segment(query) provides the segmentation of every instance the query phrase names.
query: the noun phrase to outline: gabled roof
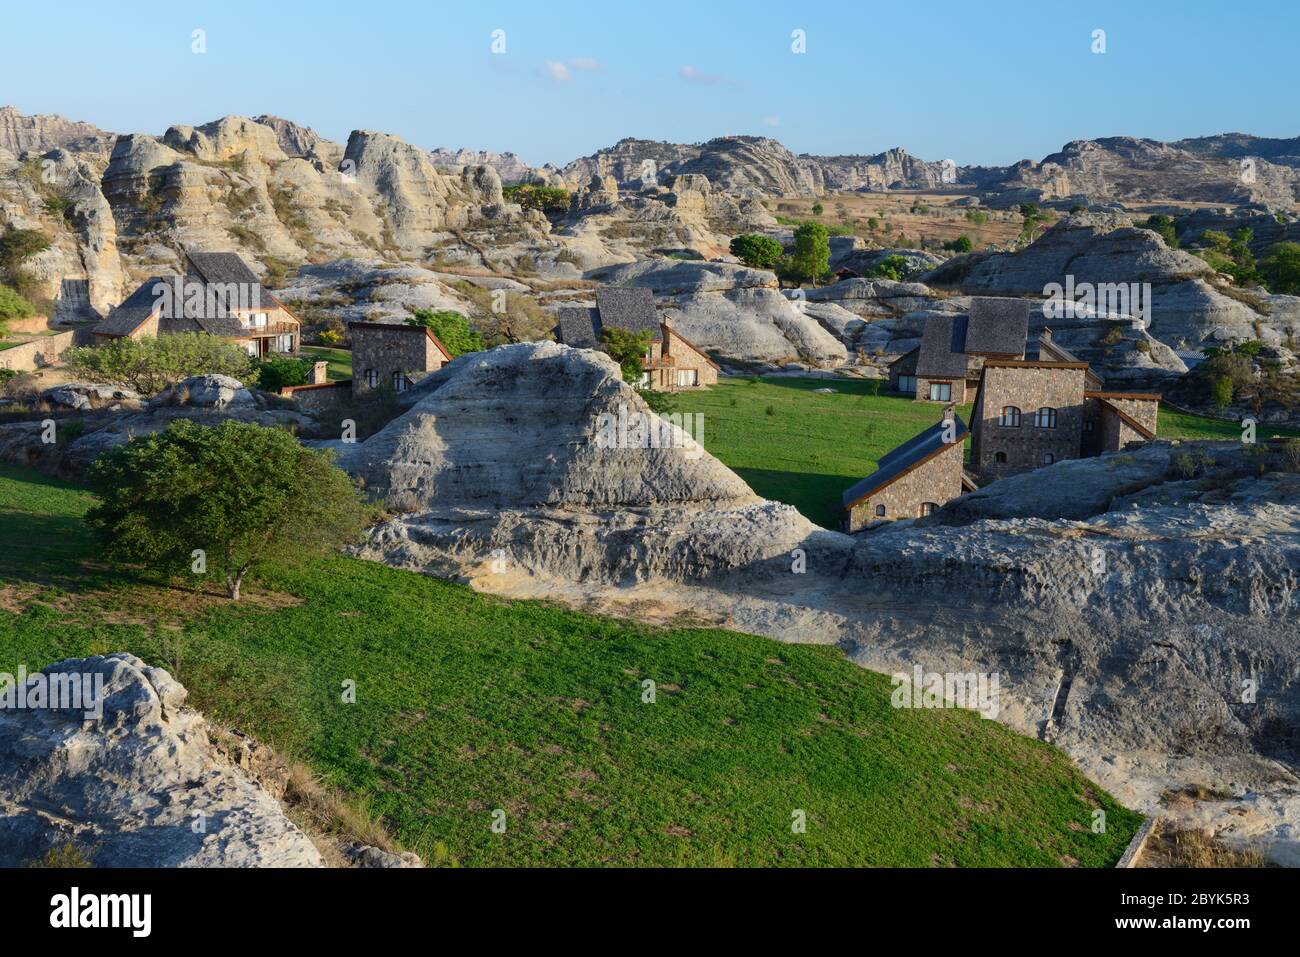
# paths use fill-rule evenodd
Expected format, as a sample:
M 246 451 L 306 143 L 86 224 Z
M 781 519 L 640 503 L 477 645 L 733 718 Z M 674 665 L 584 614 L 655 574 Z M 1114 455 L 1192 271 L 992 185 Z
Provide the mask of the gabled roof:
M 604 286 L 596 290 L 596 304 L 601 326 L 615 326 L 635 333 L 649 332 L 656 341 L 660 335 L 660 320 L 655 307 L 653 294 L 649 288 L 626 286 Z
M 448 362 L 454 358 L 430 327 L 414 323 L 400 323 L 354 320 L 347 323 L 349 329 L 378 329 L 390 332 L 394 331 L 411 334 L 424 334 L 439 350 Z
M 916 374 L 921 377 L 960 378 L 965 377 L 967 366 L 965 346 L 968 318 L 960 315 L 937 315 L 927 320 L 923 332 L 917 360 Z
M 171 283 L 167 277 L 149 277 L 115 308 L 110 311 L 107 317 L 93 328 L 94 334 L 119 337 L 129 335 L 151 316 L 158 300 L 154 292 L 156 285 Z
M 186 252 L 186 259 L 190 267 L 186 272 L 205 283 L 214 284 L 235 283 L 260 286 L 260 281 L 238 254 L 233 252 Z
M 557 336 L 560 342 L 575 348 L 595 349 L 600 345 L 600 317 L 596 309 L 588 307 L 561 307 L 558 312 Z
M 1024 356 L 1027 337 L 1030 306 L 1029 300 L 1014 298 L 977 297 L 972 299 L 964 347 L 966 354 Z
M 945 422 L 941 420 L 912 439 L 889 452 L 879 461 L 877 470 L 845 491 L 842 496 L 844 508 L 850 508 L 889 485 L 945 450 L 961 446 L 969 430 L 960 418 L 954 414 L 955 434 L 953 442 L 945 443 L 943 437 Z

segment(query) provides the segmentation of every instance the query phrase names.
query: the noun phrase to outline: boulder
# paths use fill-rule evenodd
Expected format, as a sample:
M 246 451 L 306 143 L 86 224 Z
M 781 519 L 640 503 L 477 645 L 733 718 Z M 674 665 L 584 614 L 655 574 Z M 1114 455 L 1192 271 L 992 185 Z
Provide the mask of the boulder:
M 0 709 L 0 866 L 18 867 L 64 845 L 75 845 L 94 867 L 319 867 L 324 863 L 312 841 L 287 818 L 279 804 L 257 782 L 213 750 L 203 716 L 185 707 L 186 689 L 164 670 L 149 666 L 133 655 L 123 653 L 62 661 L 46 668 L 28 684 L 43 684 L 56 676 L 80 676 L 84 688 L 102 680 L 101 716 L 86 719 L 82 706 L 67 710 L 33 707 Z

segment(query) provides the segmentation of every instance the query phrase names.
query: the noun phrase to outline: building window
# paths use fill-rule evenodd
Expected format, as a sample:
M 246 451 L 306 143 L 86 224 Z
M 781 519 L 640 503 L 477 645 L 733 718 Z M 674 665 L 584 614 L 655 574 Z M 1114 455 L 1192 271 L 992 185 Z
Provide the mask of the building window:
M 248 355 L 256 357 L 258 354 L 258 347 L 255 340 L 249 340 L 242 343 Z
M 1095 423 L 1090 420 L 1084 422 L 1083 429 L 1084 432 L 1090 432 L 1094 430 Z
M 879 504 L 875 506 L 874 511 L 875 516 L 881 518 L 885 517 L 886 513 L 886 508 L 884 504 Z
M 679 370 L 677 373 L 677 385 L 680 387 L 695 387 L 698 383 L 698 374 L 697 370 Z
M 898 391 L 902 393 L 911 394 L 915 394 L 917 385 L 915 376 L 905 375 L 900 375 L 898 379 Z
M 1000 463 L 1005 463 L 1007 460 L 1007 456 L 1005 452 L 1000 451 L 995 453 L 995 462 Z
M 1054 464 L 1055 460 L 1054 454 L 1050 453 L 1046 453 L 1043 458 L 1043 465 L 1049 465 Z
M 293 349 L 293 336 L 289 334 L 277 336 L 277 351 L 286 354 L 292 353 Z
M 1049 407 L 1041 407 L 1035 414 L 1035 427 L 1045 429 L 1051 429 L 1056 427 L 1056 409 Z
M 408 385 L 408 381 L 404 373 L 400 371 L 394 371 L 392 374 L 392 386 L 395 391 L 400 392 L 405 391 Z
M 366 385 L 371 388 L 378 387 L 379 377 L 377 370 L 371 369 L 367 369 L 364 373 L 364 377 Z
M 1010 406 L 1002 407 L 998 425 L 1006 427 L 1019 427 L 1021 423 L 1021 412 L 1018 407 Z
M 945 402 L 950 401 L 951 395 L 951 384 L 947 382 L 931 382 L 929 389 L 929 397 L 931 401 L 941 401 Z
M 920 512 L 921 516 L 928 516 L 933 514 L 937 511 L 939 507 L 936 503 L 930 502 L 926 502 L 922 504 Z

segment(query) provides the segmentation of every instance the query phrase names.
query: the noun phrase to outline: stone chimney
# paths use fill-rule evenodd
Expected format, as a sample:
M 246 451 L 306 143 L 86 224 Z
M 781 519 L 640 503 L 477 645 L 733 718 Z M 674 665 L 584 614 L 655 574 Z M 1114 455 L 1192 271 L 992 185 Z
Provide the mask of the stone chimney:
M 1052 343 L 1052 332 L 1050 328 L 1045 327 L 1040 334 L 1039 339 L 1040 343 Z
M 327 383 L 327 373 L 328 363 L 325 361 L 317 361 L 308 375 L 308 384 L 314 385 Z

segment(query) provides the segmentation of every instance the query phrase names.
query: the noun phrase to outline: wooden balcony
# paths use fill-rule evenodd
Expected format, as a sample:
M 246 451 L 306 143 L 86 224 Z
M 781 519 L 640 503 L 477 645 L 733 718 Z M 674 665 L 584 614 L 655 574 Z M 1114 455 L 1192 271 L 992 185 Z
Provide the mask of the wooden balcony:
M 248 326 L 241 329 L 240 335 L 253 338 L 269 337 L 288 334 L 299 334 L 300 328 L 296 323 L 281 322 L 277 323 L 270 323 L 264 326 Z

